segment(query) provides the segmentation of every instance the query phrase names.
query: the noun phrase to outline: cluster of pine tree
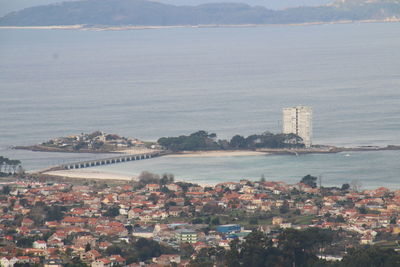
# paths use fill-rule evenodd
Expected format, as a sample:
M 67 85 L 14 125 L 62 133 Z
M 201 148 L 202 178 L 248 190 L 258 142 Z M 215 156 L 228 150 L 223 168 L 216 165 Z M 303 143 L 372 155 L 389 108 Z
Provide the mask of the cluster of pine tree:
M 0 176 L 5 176 L 15 174 L 16 172 L 21 170 L 21 161 L 17 160 L 13 160 L 2 156 L 0 156 Z
M 209 133 L 205 131 L 200 131 L 187 135 L 183 135 L 176 137 L 163 137 L 158 140 L 158 144 L 172 151 L 185 151 L 208 150 L 231 150 L 244 149 L 273 148 L 292 148 L 305 147 L 302 138 L 294 134 L 274 134 L 269 132 L 265 132 L 261 134 L 254 134 L 247 137 L 236 135 L 231 138 L 231 140 L 216 140 L 217 135 L 214 133 Z
M 330 245 L 333 240 L 333 236 L 334 232 L 326 229 L 312 228 L 304 230 L 285 229 L 274 242 L 262 232 L 258 231 L 254 231 L 247 236 L 243 242 L 235 240 L 230 243 L 230 250 L 226 250 L 219 248 L 202 249 L 195 259 L 191 260 L 190 267 L 209 267 L 216 266 L 239 267 L 346 267 L 391 267 L 400 266 L 400 254 L 393 249 L 371 246 L 349 249 L 341 261 L 327 261 L 317 255 L 323 255 L 324 249 Z

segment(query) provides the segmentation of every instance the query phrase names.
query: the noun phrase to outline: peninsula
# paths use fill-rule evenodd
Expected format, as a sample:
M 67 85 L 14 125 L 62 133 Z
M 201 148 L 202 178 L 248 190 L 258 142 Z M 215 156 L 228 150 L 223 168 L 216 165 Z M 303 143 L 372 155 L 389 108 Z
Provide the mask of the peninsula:
M 187 135 L 182 135 L 174 137 L 161 137 L 156 142 L 148 141 L 142 141 L 136 138 L 122 137 L 116 134 L 109 134 L 99 131 L 87 134 L 83 133 L 76 135 L 55 138 L 42 143 L 28 146 L 15 146 L 14 149 L 22 149 L 34 151 L 49 152 L 82 153 L 111 153 L 132 155 L 153 153 L 156 152 L 160 155 L 193 156 L 204 156 L 208 154 L 221 156 L 226 155 L 283 154 L 337 153 L 341 152 L 362 151 L 400 150 L 400 145 L 374 146 L 342 147 L 338 147 L 330 145 L 314 145 L 310 147 L 305 147 L 302 138 L 295 134 L 285 134 L 281 133 L 275 134 L 267 131 L 261 134 L 253 134 L 246 137 L 241 135 L 234 135 L 230 140 L 222 139 L 217 139 L 217 134 L 201 130 Z

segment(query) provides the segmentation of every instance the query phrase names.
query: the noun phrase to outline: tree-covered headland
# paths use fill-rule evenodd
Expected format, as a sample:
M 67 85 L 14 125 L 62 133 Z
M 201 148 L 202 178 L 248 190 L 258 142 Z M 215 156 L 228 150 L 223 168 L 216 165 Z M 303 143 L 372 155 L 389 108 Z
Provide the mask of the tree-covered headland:
M 246 137 L 239 135 L 233 136 L 230 140 L 218 139 L 216 133 L 209 133 L 206 131 L 201 130 L 189 135 L 183 135 L 176 137 L 163 137 L 157 140 L 158 144 L 171 151 L 187 151 L 210 150 L 251 150 L 265 148 L 302 148 L 304 145 L 302 138 L 294 134 L 281 134 L 283 133 L 276 134 L 269 132 L 265 132 L 261 134 L 254 134 Z

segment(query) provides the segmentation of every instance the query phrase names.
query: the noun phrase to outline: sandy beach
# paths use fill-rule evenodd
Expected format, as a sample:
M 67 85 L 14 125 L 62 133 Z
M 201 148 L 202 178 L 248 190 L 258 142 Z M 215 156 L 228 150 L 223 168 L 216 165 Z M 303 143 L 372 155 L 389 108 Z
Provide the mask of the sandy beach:
M 132 155 L 144 154 L 149 153 L 161 152 L 161 150 L 150 149 L 144 148 L 130 148 L 128 149 L 123 149 L 115 151 L 117 153 Z
M 343 20 L 327 22 L 323 21 L 312 22 L 298 23 L 276 24 L 216 24 L 194 25 L 171 25 L 167 26 L 151 25 L 130 25 L 116 26 L 108 25 L 92 26 L 88 26 L 83 24 L 71 25 L 60 25 L 38 26 L 0 26 L 0 29 L 29 29 L 50 30 L 54 29 L 77 30 L 107 31 L 141 30 L 152 29 L 164 29 L 187 28 L 231 28 L 254 27 L 259 27 L 282 26 L 307 26 L 314 25 L 337 24 L 366 23 L 396 23 L 400 22 L 400 19 L 396 18 L 389 19 L 385 19 L 355 20 Z
M 265 152 L 251 151 L 198 151 L 194 152 L 192 151 L 184 152 L 163 156 L 166 157 L 174 157 L 178 158 L 187 157 L 215 157 L 246 156 L 254 156 L 270 154 Z
M 131 176 L 122 174 L 103 171 L 96 170 L 82 169 L 75 169 L 73 170 L 66 170 L 50 171 L 42 174 L 45 174 L 64 178 L 79 179 L 84 179 L 107 180 L 113 180 L 130 181 L 133 179 L 138 178 L 134 175 Z M 216 185 L 216 183 L 202 182 L 195 182 L 195 183 L 204 187 L 212 187 Z M 183 179 L 184 180 L 177 180 L 175 181 L 187 182 L 191 182 Z
M 44 174 L 63 177 L 71 178 L 92 179 L 98 179 L 119 180 L 132 180 L 133 176 L 109 172 L 95 170 L 85 169 L 74 169 L 72 170 L 63 170 L 51 171 L 43 173 Z

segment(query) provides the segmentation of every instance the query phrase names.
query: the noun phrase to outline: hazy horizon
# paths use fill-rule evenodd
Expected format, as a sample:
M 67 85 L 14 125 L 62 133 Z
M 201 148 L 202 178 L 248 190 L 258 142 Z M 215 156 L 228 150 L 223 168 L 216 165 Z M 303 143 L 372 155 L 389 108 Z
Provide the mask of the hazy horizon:
M 282 0 L 278 1 L 274 0 L 151 0 L 157 2 L 168 4 L 177 5 L 196 5 L 208 3 L 243 3 L 248 4 L 252 6 L 263 6 L 270 9 L 275 9 L 275 10 L 288 8 L 292 7 L 307 6 L 314 6 L 323 5 L 334 1 L 329 0 Z M 0 17 L 5 15 L 11 12 L 18 11 L 25 8 L 36 6 L 45 5 L 69 1 L 81 1 L 79 0 L 16 0 L 12 1 L 6 0 L 0 0 Z

